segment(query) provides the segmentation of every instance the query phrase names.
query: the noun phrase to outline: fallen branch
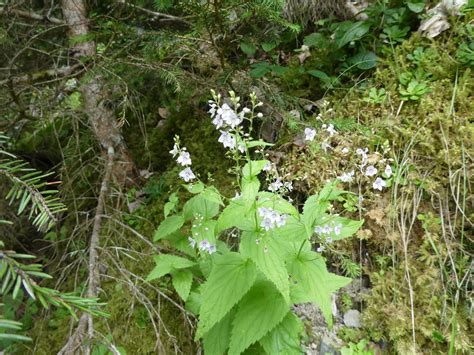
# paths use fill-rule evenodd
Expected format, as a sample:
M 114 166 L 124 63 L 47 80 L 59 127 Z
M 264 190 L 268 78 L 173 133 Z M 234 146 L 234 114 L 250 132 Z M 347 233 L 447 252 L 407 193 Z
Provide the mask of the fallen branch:
M 33 83 L 40 80 L 53 78 L 55 79 L 68 77 L 74 74 L 79 74 L 75 72 L 80 68 L 84 68 L 84 64 L 76 64 L 71 66 L 65 66 L 60 68 L 44 70 L 39 72 L 30 73 L 20 76 L 13 76 L 9 78 L 0 81 L 0 86 L 5 84 L 10 83 L 14 85 L 25 83 Z
M 99 293 L 100 283 L 99 257 L 98 250 L 100 246 L 100 234 L 105 207 L 105 201 L 114 165 L 115 155 L 114 147 L 109 147 L 107 154 L 107 161 L 99 195 L 97 207 L 95 212 L 93 229 L 89 245 L 89 258 L 88 267 L 89 279 L 88 284 L 87 297 L 97 298 Z M 63 355 L 73 354 L 82 344 L 87 331 L 89 340 L 93 338 L 94 331 L 92 315 L 85 313 L 81 317 L 78 324 L 74 332 L 62 349 L 58 353 L 58 355 Z M 91 353 L 86 349 L 85 353 Z
M 51 23 L 57 25 L 66 25 L 65 22 L 60 19 L 57 18 L 39 14 L 34 12 L 20 10 L 11 8 L 4 6 L 0 6 L 0 14 L 5 15 L 12 14 L 16 15 L 20 17 L 32 19 L 38 21 L 42 21 Z
M 143 12 L 156 18 L 164 18 L 168 20 L 180 22 L 190 25 L 190 23 L 186 20 L 182 18 L 175 16 L 155 11 L 144 8 L 130 3 L 125 0 L 117 0 L 116 2 L 123 5 L 130 7 L 139 11 Z

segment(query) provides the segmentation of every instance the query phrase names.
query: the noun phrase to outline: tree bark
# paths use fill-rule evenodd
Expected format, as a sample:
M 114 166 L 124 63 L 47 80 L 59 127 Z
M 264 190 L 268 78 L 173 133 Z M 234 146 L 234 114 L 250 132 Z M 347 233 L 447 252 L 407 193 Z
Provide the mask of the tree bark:
M 112 177 L 121 185 L 125 184 L 134 174 L 134 165 L 131 159 L 121 133 L 120 127 L 113 111 L 105 105 L 105 99 L 107 95 L 104 89 L 103 81 L 100 75 L 94 75 L 82 84 L 80 88 L 84 104 L 84 110 L 95 136 L 105 155 L 109 148 L 113 148 L 115 152 L 115 160 L 112 173 Z M 90 34 L 86 8 L 84 0 L 62 0 L 61 5 L 64 19 L 69 28 L 69 37 L 74 40 L 74 46 L 70 49 L 75 59 L 79 61 L 85 61 L 90 60 L 96 55 L 96 43 L 91 39 L 89 39 Z
M 93 228 L 89 246 L 89 258 L 88 269 L 89 275 L 87 296 L 94 298 L 99 297 L 100 285 L 99 257 L 100 237 L 103 216 L 105 212 L 105 202 L 110 182 L 114 178 L 120 184 L 124 184 L 134 171 L 134 167 L 129 155 L 121 133 L 120 127 L 113 111 L 105 105 L 104 100 L 107 96 L 103 85 L 103 80 L 100 75 L 91 75 L 91 77 L 84 80 L 79 89 L 82 95 L 85 113 L 96 138 L 107 158 L 95 215 Z M 64 20 L 68 27 L 70 38 L 74 44 L 71 51 L 78 63 L 90 60 L 96 55 L 96 43 L 88 37 L 90 36 L 85 0 L 62 0 L 61 3 Z M 60 350 L 59 354 L 73 354 L 77 352 L 87 337 L 88 339 L 82 352 L 86 354 L 91 353 L 89 344 L 94 335 L 93 318 L 88 314 L 83 314 L 76 329 L 64 347 Z

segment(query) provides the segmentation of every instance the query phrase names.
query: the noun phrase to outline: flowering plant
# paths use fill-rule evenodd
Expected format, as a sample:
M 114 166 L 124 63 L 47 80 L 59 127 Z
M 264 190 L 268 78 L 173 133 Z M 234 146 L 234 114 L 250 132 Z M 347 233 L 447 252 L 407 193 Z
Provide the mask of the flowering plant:
M 179 255 L 160 254 L 155 256 L 156 266 L 148 276 L 149 282 L 170 273 L 174 287 L 189 309 L 199 317 L 196 339 L 203 339 L 205 354 L 240 354 L 252 345 L 269 354 L 301 353 L 300 337 L 303 330 L 302 321 L 291 311 L 295 304 L 313 302 L 320 308 L 328 323 L 332 325 L 331 304 L 332 293 L 349 283 L 351 279 L 328 272 L 323 256 L 315 250 L 331 242 L 351 236 L 360 228 L 362 222 L 330 214 L 331 202 L 345 192 L 338 189 L 335 182 L 328 183 L 320 192 L 307 198 L 301 213 L 285 195 L 292 191 L 291 182 L 283 181 L 274 165 L 265 158 L 264 148 L 270 144 L 252 138 L 253 120 L 263 115 L 256 112 L 261 104 L 254 93 L 250 95 L 250 107 L 241 108 L 240 99 L 232 91 L 227 101 L 213 91 L 213 99 L 209 103 L 212 122 L 220 132 L 219 142 L 228 148 L 227 155 L 235 161 L 235 173 L 239 190 L 233 198 L 223 197 L 216 188 L 201 181 L 191 169 L 192 159 L 186 148 L 181 146 L 178 136 L 171 153 L 184 168 L 178 175 L 187 183 L 183 186 L 194 196 L 185 203 L 181 211 L 169 216 L 169 211 L 176 210 L 177 199 L 174 193 L 165 207 L 165 219 L 155 232 L 154 241 L 168 240 Z M 268 177 L 268 191 L 263 190 L 259 175 L 265 173 Z

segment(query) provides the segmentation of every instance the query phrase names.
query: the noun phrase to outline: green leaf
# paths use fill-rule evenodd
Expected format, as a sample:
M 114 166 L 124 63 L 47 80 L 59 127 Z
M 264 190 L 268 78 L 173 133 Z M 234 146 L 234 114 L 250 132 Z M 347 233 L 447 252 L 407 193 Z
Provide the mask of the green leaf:
M 219 213 L 219 204 L 215 202 L 210 201 L 202 196 L 200 193 L 187 201 L 183 208 L 183 212 L 185 220 L 190 220 L 194 218 L 194 216 L 199 214 L 201 216 L 205 219 L 209 219 L 215 216 Z
M 255 263 L 260 271 L 265 275 L 267 279 L 273 283 L 280 292 L 288 304 L 290 304 L 289 287 L 288 273 L 284 263 L 284 252 L 281 251 L 281 247 L 278 243 L 276 239 L 268 235 L 263 237 L 255 232 L 244 232 L 241 237 L 240 250 L 242 254 L 251 258 Z M 257 244 L 257 238 L 260 242 Z
M 370 23 L 367 21 L 357 21 L 359 22 L 350 23 L 346 22 L 341 24 L 340 28 L 336 32 L 335 37 L 335 41 L 337 48 L 341 48 L 350 42 L 355 41 L 360 39 L 369 31 L 370 27 Z
M 204 349 L 204 353 L 207 355 L 223 355 L 229 346 L 231 329 L 232 322 L 233 316 L 234 311 L 230 311 L 225 317 L 212 327 L 212 329 L 203 337 Z
M 180 297 L 185 301 L 186 301 L 189 295 L 193 280 L 193 276 L 190 270 L 180 270 L 176 270 L 171 272 L 172 278 L 172 282 L 173 286 Z
M 421 13 L 424 9 L 425 5 L 425 1 L 423 0 L 416 0 L 414 1 L 409 1 L 407 2 L 407 6 L 412 12 L 417 13 Z
M 201 193 L 204 189 L 205 185 L 201 182 L 196 182 L 198 183 L 185 184 L 183 185 L 190 193 L 195 194 Z
M 260 186 L 260 182 L 257 176 L 251 176 L 249 177 L 243 177 L 242 180 L 242 198 L 245 200 L 253 201 L 257 195 L 259 191 Z
M 287 217 L 285 225 L 281 227 L 274 230 L 274 234 L 276 234 L 282 241 L 289 242 L 293 242 L 300 243 L 304 240 L 309 238 L 312 233 L 312 229 L 309 233 L 306 228 L 304 223 L 297 218 L 293 216 Z
M 288 214 L 299 218 L 299 213 L 297 209 L 290 203 L 279 195 L 270 192 L 262 191 L 258 193 L 258 199 L 257 208 L 264 207 L 273 209 L 281 213 Z
M 328 42 L 328 39 L 322 34 L 318 32 L 315 32 L 305 37 L 303 41 L 304 45 L 311 47 L 323 48 L 327 46 Z
M 150 281 L 161 277 L 171 272 L 172 270 L 183 269 L 194 266 L 196 264 L 192 261 L 178 256 L 166 254 L 161 254 L 153 257 L 157 265 L 150 273 L 147 277 L 145 281 Z
M 257 147 L 257 146 L 261 147 L 272 146 L 275 144 L 268 143 L 262 140 L 253 140 L 255 141 L 250 141 L 246 143 L 246 146 L 249 148 Z
M 256 268 L 254 263 L 249 259 L 237 253 L 232 252 L 226 254 L 215 256 L 214 263 L 209 277 L 203 285 L 202 300 L 198 328 L 196 334 L 196 338 L 200 338 L 206 333 L 229 312 L 232 307 L 243 297 L 254 283 L 256 276 Z
M 319 70 L 308 70 L 307 73 L 315 77 L 320 79 L 324 82 L 325 82 L 329 83 L 331 80 L 331 78 L 325 73 Z
M 240 354 L 251 345 L 258 341 L 279 324 L 290 310 L 290 306 L 286 302 L 282 296 L 272 283 L 267 281 L 260 281 L 246 294 L 239 304 L 233 323 L 232 333 L 230 342 L 229 355 L 236 355 Z
M 349 64 L 354 65 L 358 68 L 362 70 L 366 70 L 371 69 L 375 67 L 377 63 L 377 58 L 374 52 L 370 52 L 366 51 L 365 52 L 361 52 L 349 59 Z
M 255 222 L 252 222 L 251 218 L 251 214 L 256 212 L 255 211 L 250 203 L 246 203 L 243 199 L 239 199 L 235 201 L 230 201 L 229 205 L 225 208 L 219 216 L 217 226 L 216 233 L 219 233 L 224 230 L 232 227 L 236 227 L 242 230 L 255 230 Z
M 254 55 L 256 52 L 256 46 L 251 43 L 247 41 L 244 41 L 240 43 L 240 47 L 243 52 L 248 56 L 250 57 Z
M 266 52 L 270 52 L 272 50 L 277 47 L 277 43 L 271 42 L 263 42 L 261 45 L 263 50 Z
M 184 219 L 183 216 L 179 215 L 175 215 L 167 218 L 161 223 L 154 235 L 153 241 L 155 241 L 155 242 L 168 236 L 182 227 L 184 223 Z
M 203 190 L 203 191 L 201 194 L 202 197 L 208 201 L 215 203 L 219 205 L 223 205 L 222 199 L 217 189 L 216 188 L 211 186 Z
M 250 76 L 254 78 L 259 78 L 264 76 L 268 73 L 272 71 L 272 66 L 267 62 L 261 62 L 259 63 L 253 63 L 251 66 Z
M 301 335 L 305 329 L 301 320 L 291 312 L 289 312 L 280 324 L 264 337 L 260 341 L 267 354 L 299 355 L 304 353 L 302 350 L 300 342 Z
M 309 250 L 303 250 L 298 253 L 294 253 L 287 263 L 288 270 L 294 282 L 291 290 L 291 294 L 293 302 L 298 303 L 315 302 L 321 310 L 329 326 L 332 326 L 331 301 L 331 296 L 334 291 L 343 286 L 349 283 L 351 279 L 331 274 L 327 270 L 324 259 L 319 254 Z
M 245 178 L 249 178 L 258 175 L 269 161 L 267 160 L 252 160 L 244 165 L 243 170 L 242 168 L 242 173 Z

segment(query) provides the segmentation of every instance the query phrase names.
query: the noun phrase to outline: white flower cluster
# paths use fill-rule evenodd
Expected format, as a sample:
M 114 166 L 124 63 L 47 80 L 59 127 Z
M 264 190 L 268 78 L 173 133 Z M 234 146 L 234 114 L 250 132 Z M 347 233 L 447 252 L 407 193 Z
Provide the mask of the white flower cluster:
M 361 157 L 361 162 L 359 166 L 362 173 L 367 177 L 371 177 L 376 176 L 379 171 L 374 165 L 367 166 L 368 160 L 368 148 L 363 149 L 359 148 L 356 150 L 356 154 Z M 372 189 L 382 191 L 383 188 L 387 186 L 387 182 L 380 177 L 376 177 L 372 184 Z M 337 178 L 342 182 L 349 183 L 353 181 L 354 175 L 354 169 L 348 173 L 344 173 Z M 383 172 L 386 178 L 390 178 L 393 174 L 392 167 L 387 163 Z M 379 161 L 381 162 L 385 162 L 385 158 Z
M 215 253 L 217 250 L 217 248 L 215 244 L 211 244 L 206 238 L 198 243 L 198 249 L 201 251 L 211 254 Z M 195 248 L 197 243 L 195 239 L 191 237 L 188 237 L 189 244 L 193 249 Z
M 272 192 L 277 192 L 283 189 L 287 191 L 287 192 L 291 192 L 293 189 L 293 187 L 292 182 L 283 182 L 280 178 L 276 178 L 275 181 L 274 181 L 269 185 L 268 190 Z
M 331 146 L 329 142 L 329 139 L 336 135 L 338 133 L 334 127 L 333 123 L 328 125 L 324 123 L 321 127 L 327 132 L 328 136 L 329 137 L 325 138 L 321 144 L 322 149 L 323 149 L 326 153 L 328 149 L 331 149 Z M 313 128 L 305 128 L 304 132 L 305 140 L 306 141 L 313 141 L 315 138 L 317 133 L 315 129 Z
M 335 234 L 333 235 L 338 236 L 341 234 L 342 228 L 342 224 L 336 224 L 333 222 L 330 224 L 325 224 L 322 226 L 316 226 L 314 230 L 314 232 L 320 236 L 325 236 L 326 241 L 328 242 L 332 242 L 332 238 L 328 235 Z
M 197 178 L 189 166 L 192 164 L 191 156 L 185 147 L 180 148 L 176 138 L 173 148 L 169 153 L 174 157 L 178 156 L 176 160 L 179 165 L 185 166 L 185 169 L 180 172 L 179 175 L 185 182 L 189 182 Z
M 250 108 L 245 107 L 238 113 L 226 103 L 225 103 L 220 106 L 213 100 L 209 100 L 210 109 L 208 111 L 212 119 L 214 126 L 219 130 L 221 134 L 218 140 L 226 148 L 233 149 L 237 148 L 241 153 L 245 153 L 245 145 L 241 142 L 237 144 L 236 134 L 231 133 L 231 131 L 236 129 L 245 119 L 245 115 L 251 112 Z M 239 102 L 235 104 L 236 109 L 240 106 Z M 262 117 L 262 115 L 258 113 L 257 117 Z
M 262 207 L 258 209 L 259 214 L 263 219 L 260 225 L 262 227 L 267 231 L 276 227 L 278 228 L 284 226 L 286 222 L 286 220 L 288 216 L 285 214 L 281 214 L 271 208 L 266 208 Z

